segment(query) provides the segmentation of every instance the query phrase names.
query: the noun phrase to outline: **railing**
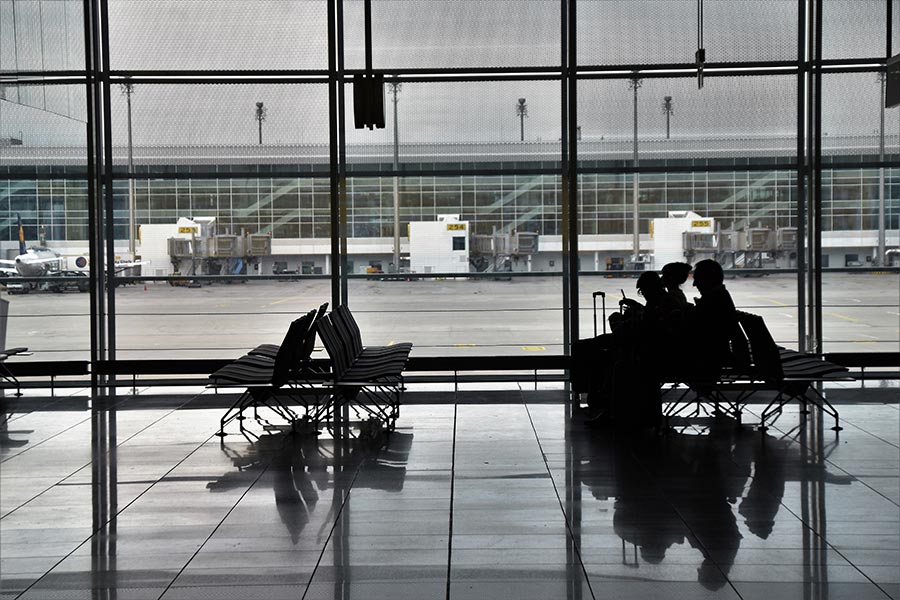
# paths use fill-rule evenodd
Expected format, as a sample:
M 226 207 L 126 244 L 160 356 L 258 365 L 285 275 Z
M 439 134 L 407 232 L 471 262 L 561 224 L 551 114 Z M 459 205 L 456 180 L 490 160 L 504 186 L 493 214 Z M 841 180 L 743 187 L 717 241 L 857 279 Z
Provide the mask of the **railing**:
M 211 359 L 183 359 L 179 360 L 132 360 L 100 361 L 92 365 L 85 361 L 53 361 L 5 363 L 11 374 L 20 380 L 21 388 L 50 389 L 52 395 L 60 388 L 84 388 L 92 386 L 92 376 L 102 377 L 102 385 L 109 387 L 133 387 L 204 386 L 208 384 L 207 375 L 228 364 L 229 360 Z M 456 390 L 461 383 L 506 382 L 523 382 L 537 384 L 544 382 L 563 382 L 567 380 L 566 371 L 569 367 L 569 357 L 560 355 L 546 356 L 480 356 L 458 357 L 454 359 L 431 357 L 411 358 L 405 370 L 405 383 L 453 383 Z M 327 367 L 327 359 L 315 359 L 314 366 Z M 6 384 L 5 389 L 14 389 L 14 385 Z

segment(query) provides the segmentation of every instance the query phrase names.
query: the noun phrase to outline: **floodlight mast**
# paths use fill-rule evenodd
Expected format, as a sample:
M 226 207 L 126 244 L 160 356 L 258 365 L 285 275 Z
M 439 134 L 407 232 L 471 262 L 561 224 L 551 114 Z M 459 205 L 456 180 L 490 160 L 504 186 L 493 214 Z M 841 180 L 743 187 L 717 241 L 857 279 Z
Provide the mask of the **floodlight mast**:
M 663 104 L 663 111 L 666 116 L 666 139 L 670 139 L 670 118 L 674 113 L 672 101 L 672 96 L 665 96 Z
M 265 107 L 263 102 L 256 102 L 256 108 L 255 117 L 258 122 L 258 142 L 261 146 L 263 142 L 262 133 L 262 123 L 266 120 L 267 110 Z
M 126 79 L 125 83 L 120 84 L 121 93 L 126 97 L 127 107 L 127 153 L 129 180 L 129 201 L 128 205 L 129 215 L 128 238 L 129 252 L 131 256 L 131 260 L 135 260 L 136 248 L 136 199 L 133 162 L 132 110 L 132 95 L 134 91 L 134 84 Z
M 394 173 L 393 182 L 393 209 L 394 225 L 393 256 L 394 272 L 400 272 L 400 225 L 399 202 L 399 140 L 398 117 L 398 93 L 401 91 L 402 85 L 395 76 L 394 80 L 388 82 L 389 90 L 393 96 L 393 134 L 393 169 Z
M 633 239 L 633 264 L 635 265 L 639 262 L 640 256 L 639 206 L 639 174 L 637 170 L 639 165 L 638 142 L 638 90 L 642 85 L 642 79 L 637 76 L 637 71 L 629 81 L 629 88 L 633 90 L 633 165 L 635 170 L 633 174 L 633 212 L 632 217 Z
M 524 118 L 528 117 L 528 111 L 526 102 L 526 98 L 519 98 L 516 107 L 516 113 L 520 119 L 520 141 L 524 141 Z
M 882 165 L 879 169 L 879 200 L 878 223 L 878 233 L 877 266 L 887 266 L 888 262 L 885 255 L 886 251 L 886 210 L 885 177 L 884 160 L 885 162 L 885 116 L 886 86 L 887 72 L 881 72 L 877 74 L 880 81 L 880 92 L 879 97 L 880 105 L 879 160 Z

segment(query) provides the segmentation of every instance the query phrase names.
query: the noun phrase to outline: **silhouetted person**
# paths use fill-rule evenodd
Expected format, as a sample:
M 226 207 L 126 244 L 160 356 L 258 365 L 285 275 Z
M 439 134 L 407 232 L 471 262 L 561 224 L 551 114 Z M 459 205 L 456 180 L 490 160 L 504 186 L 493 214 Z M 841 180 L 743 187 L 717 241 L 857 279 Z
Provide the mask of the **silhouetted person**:
M 689 314 L 689 330 L 693 333 L 691 359 L 692 363 L 686 367 L 697 378 L 699 383 L 714 382 L 718 377 L 723 365 L 729 361 L 731 353 L 730 340 L 735 336 L 738 325 L 736 310 L 732 299 L 724 284 L 724 276 L 722 268 L 716 261 L 708 259 L 698 262 L 694 267 L 693 284 L 702 296 L 695 300 L 695 307 Z
M 595 421 L 601 418 L 608 418 L 610 413 L 609 399 L 612 394 L 613 379 L 612 374 L 615 364 L 621 361 L 623 355 L 633 344 L 634 323 L 639 320 L 644 308 L 640 303 L 625 298 L 619 302 L 622 312 L 613 314 L 608 318 L 612 333 L 599 335 L 589 339 L 577 340 L 573 346 L 573 361 L 572 380 L 573 390 L 576 394 L 587 393 L 588 411 L 588 421 Z M 640 294 L 641 280 L 636 283 Z
M 677 352 L 675 344 L 682 335 L 684 320 L 683 312 L 677 302 L 668 295 L 658 275 L 653 272 L 644 272 L 635 285 L 646 301 L 646 305 L 628 298 L 619 301 L 624 311 L 609 318 L 613 333 L 580 342 L 576 347 L 577 368 L 588 374 L 579 378 L 579 385 L 588 385 L 589 424 L 598 424 L 613 419 L 618 426 L 629 428 L 657 427 L 659 423 L 661 407 L 659 388 L 663 368 Z
M 679 305 L 683 310 L 692 305 L 688 301 L 680 286 L 685 283 L 692 268 L 690 264 L 679 262 L 665 264 L 661 270 L 661 276 L 663 284 L 667 292 Z
M 611 326 L 615 331 L 618 327 L 631 323 L 633 327 L 640 327 L 642 322 L 651 325 L 659 324 L 668 319 L 668 314 L 679 309 L 667 296 L 666 291 L 659 276 L 654 271 L 643 272 L 637 281 L 636 286 L 639 295 L 643 296 L 646 301 L 645 305 L 633 299 L 624 298 L 619 301 L 619 305 L 622 309 L 622 313 L 615 313 L 608 318 Z

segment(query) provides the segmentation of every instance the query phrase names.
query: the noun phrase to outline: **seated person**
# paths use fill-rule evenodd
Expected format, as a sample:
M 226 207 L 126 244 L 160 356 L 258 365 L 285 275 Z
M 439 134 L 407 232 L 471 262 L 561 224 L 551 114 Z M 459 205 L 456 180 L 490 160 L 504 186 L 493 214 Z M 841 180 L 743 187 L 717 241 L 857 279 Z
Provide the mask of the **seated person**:
M 609 318 L 614 333 L 576 342 L 573 352 L 574 359 L 573 386 L 576 392 L 587 392 L 589 414 L 591 418 L 615 414 L 626 415 L 629 421 L 648 421 L 640 415 L 649 415 L 658 410 L 658 384 L 661 367 L 675 351 L 674 344 L 683 332 L 684 317 L 678 303 L 667 294 L 658 275 L 653 272 L 644 272 L 637 282 L 638 292 L 647 300 L 645 305 L 627 298 L 620 301 L 623 311 Z M 623 401 L 623 405 L 613 406 L 610 400 L 614 397 Z
M 680 306 L 684 309 L 692 305 L 687 300 L 685 295 L 680 286 L 685 283 L 692 268 L 690 264 L 679 262 L 675 262 L 664 265 L 661 271 L 661 276 L 663 284 L 668 294 L 677 301 Z
M 689 314 L 689 327 L 693 335 L 689 369 L 700 377 L 700 381 L 713 381 L 718 378 L 721 369 L 731 354 L 730 342 L 738 326 L 737 313 L 732 299 L 724 284 L 724 276 L 722 268 L 715 260 L 707 259 L 697 263 L 694 268 L 693 284 L 702 296 L 695 299 L 695 307 Z

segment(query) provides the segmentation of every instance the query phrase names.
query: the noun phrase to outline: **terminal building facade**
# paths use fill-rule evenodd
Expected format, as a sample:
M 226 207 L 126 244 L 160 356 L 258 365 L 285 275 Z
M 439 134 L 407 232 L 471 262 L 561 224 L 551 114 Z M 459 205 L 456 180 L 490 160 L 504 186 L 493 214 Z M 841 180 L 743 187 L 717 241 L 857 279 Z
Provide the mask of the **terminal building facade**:
M 219 233 L 249 232 L 271 235 L 271 255 L 261 259 L 254 273 L 328 274 L 331 222 L 327 146 L 280 146 L 274 151 L 287 158 L 277 162 L 254 157 L 254 146 L 217 148 L 197 147 L 138 148 L 133 149 L 138 166 L 134 183 L 136 225 L 174 225 L 179 218 L 214 218 Z M 401 271 L 409 271 L 409 223 L 435 221 L 440 215 L 454 215 L 469 224 L 469 234 L 479 236 L 525 232 L 538 234 L 538 249 L 521 262 L 516 255 L 509 269 L 553 272 L 562 270 L 562 196 L 558 142 L 508 142 L 504 143 L 399 145 L 402 168 L 398 183 Z M 640 246 L 655 269 L 653 221 L 685 210 L 713 220 L 720 231 L 769 230 L 772 236 L 771 250 L 764 261 L 721 256 L 725 267 L 792 267 L 789 248 L 783 260 L 776 260 L 775 234 L 797 227 L 797 179 L 790 153 L 796 139 L 693 139 L 641 139 L 643 160 L 661 170 L 638 175 Z M 900 168 L 887 168 L 882 192 L 879 168 L 847 166 L 867 159 L 877 160 L 878 136 L 832 138 L 835 148 L 826 157 L 822 190 L 823 267 L 877 266 L 880 194 L 884 194 L 886 248 L 900 246 Z M 79 166 L 60 149 L 36 149 L 23 146 L 5 148 L 11 171 L 51 174 L 49 178 L 0 181 L 0 219 L 4 222 L 2 246 L 8 255 L 18 252 L 18 218 L 22 218 L 26 240 L 40 240 L 70 256 L 87 252 L 88 220 L 86 183 L 70 176 Z M 579 264 L 582 271 L 602 271 L 629 263 L 632 252 L 633 174 L 614 170 L 629 157 L 631 140 L 581 140 L 583 170 L 578 179 Z M 390 163 L 393 148 L 385 145 L 358 148 L 371 162 L 351 166 L 346 177 L 346 233 L 350 273 L 393 272 L 394 177 L 372 173 L 373 163 Z M 127 254 L 129 184 L 119 179 L 113 188 L 117 253 Z M 173 265 L 157 262 L 142 269 L 145 276 L 171 276 Z M 209 178 L 192 174 L 199 169 L 259 175 Z M 896 137 L 887 136 L 886 145 L 896 153 Z M 765 161 L 776 168 L 757 169 L 753 164 Z M 309 175 L 288 177 L 278 174 L 285 170 Z M 114 148 L 117 157 L 125 156 L 125 148 Z M 472 272 L 484 269 L 473 259 Z M 467 175 L 443 175 L 467 170 Z M 856 155 L 841 154 L 851 147 Z M 689 249 L 681 259 L 693 258 Z

